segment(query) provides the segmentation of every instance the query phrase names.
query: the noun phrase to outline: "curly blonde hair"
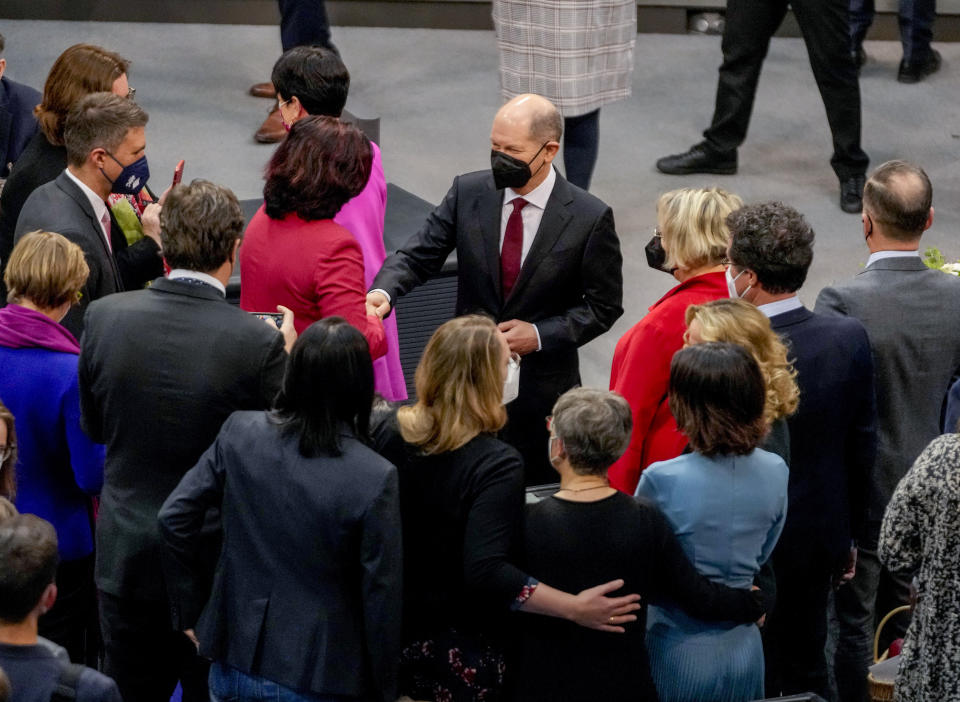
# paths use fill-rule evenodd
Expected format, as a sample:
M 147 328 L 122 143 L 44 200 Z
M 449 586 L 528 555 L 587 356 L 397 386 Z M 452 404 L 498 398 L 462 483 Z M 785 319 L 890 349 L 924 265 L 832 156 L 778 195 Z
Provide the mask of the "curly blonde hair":
M 692 305 L 687 308 L 685 319 L 688 328 L 695 319 L 700 324 L 700 339 L 704 342 L 718 341 L 739 344 L 748 350 L 757 362 L 765 381 L 766 395 L 764 418 L 768 424 L 794 413 L 799 405 L 799 389 L 796 382 L 796 371 L 788 360 L 786 346 L 772 329 L 768 318 L 753 305 L 742 300 L 720 299 L 700 305 Z

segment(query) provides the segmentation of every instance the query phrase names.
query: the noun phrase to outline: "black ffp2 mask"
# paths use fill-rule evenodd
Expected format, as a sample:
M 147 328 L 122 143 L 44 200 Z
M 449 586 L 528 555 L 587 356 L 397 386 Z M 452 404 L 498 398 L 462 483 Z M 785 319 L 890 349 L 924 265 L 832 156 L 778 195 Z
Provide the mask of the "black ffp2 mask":
M 666 264 L 666 252 L 662 245 L 661 237 L 655 234 L 645 246 L 645 250 L 648 266 L 653 269 L 661 271 L 672 275 L 675 269 L 670 268 Z
M 515 189 L 524 187 L 534 175 L 530 169 L 530 165 L 549 142 L 545 142 L 528 163 L 500 151 L 491 150 L 491 168 L 496 189 L 503 189 L 509 187 Z

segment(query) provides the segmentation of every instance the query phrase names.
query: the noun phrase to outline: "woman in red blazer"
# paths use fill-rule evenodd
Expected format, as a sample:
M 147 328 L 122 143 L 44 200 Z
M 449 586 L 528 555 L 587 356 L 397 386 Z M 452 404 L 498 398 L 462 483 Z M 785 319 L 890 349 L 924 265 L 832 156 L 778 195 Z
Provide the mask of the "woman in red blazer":
M 386 338 L 380 318 L 366 313 L 363 258 L 359 245 L 351 233 L 332 219 L 346 202 L 361 192 L 370 176 L 372 153 L 370 143 L 357 128 L 330 117 L 312 116 L 297 121 L 272 157 L 267 168 L 264 202 L 247 227 L 240 251 L 241 277 L 241 308 L 251 312 L 273 312 L 279 304 L 292 309 L 298 334 L 313 322 L 326 317 L 341 316 L 365 336 L 373 359 L 386 353 Z
M 685 188 L 662 194 L 657 203 L 657 235 L 666 254 L 665 266 L 680 283 L 649 308 L 649 312 L 618 341 L 613 358 L 610 387 L 628 400 L 633 413 L 633 429 L 629 446 L 624 454 L 610 469 L 608 474 L 611 486 L 633 495 L 642 470 L 653 462 L 674 458 L 682 453 L 688 441 L 678 429 L 667 402 L 667 391 L 671 361 L 674 353 L 682 347 L 687 306 L 729 296 L 724 265 L 729 236 L 726 216 L 743 205 L 741 198 L 718 188 L 700 189 Z

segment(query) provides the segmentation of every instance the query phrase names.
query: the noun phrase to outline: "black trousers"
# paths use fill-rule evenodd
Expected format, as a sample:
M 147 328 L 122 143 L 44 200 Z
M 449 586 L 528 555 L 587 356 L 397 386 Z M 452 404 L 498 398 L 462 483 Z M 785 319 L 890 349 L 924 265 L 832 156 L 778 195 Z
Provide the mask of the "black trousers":
M 104 673 L 116 681 L 122 698 L 132 702 L 169 702 L 179 680 L 183 693 L 183 702 L 207 702 L 209 698 L 207 683 L 210 663 L 199 656 L 193 643 L 181 632 L 173 630 L 170 623 L 170 612 L 166 602 L 134 600 L 99 591 L 100 617 L 105 649 Z
M 765 684 L 767 698 L 813 691 L 824 698 L 829 698 L 829 685 L 825 650 L 827 635 L 827 610 L 833 578 L 840 565 L 838 559 L 813 553 L 808 549 L 782 549 L 779 545 L 772 559 L 776 582 L 777 599 L 773 612 L 768 615 L 763 638 L 766 675 Z
M 768 51 L 770 40 L 784 18 L 789 4 L 793 9 L 808 50 L 810 62 L 826 111 L 835 149 L 830 163 L 841 180 L 866 173 L 869 158 L 861 148 L 861 105 L 858 79 L 850 48 L 849 0 L 728 0 L 726 10 L 726 26 L 722 42 L 723 62 L 720 68 L 715 110 L 711 126 L 703 133 L 707 142 L 715 151 L 728 152 L 736 150 L 745 140 L 762 65 Z
M 324 0 L 278 0 L 281 17 L 281 39 L 283 52 L 298 46 L 318 44 L 327 48 L 330 44 L 330 31 Z
M 94 554 L 88 556 L 60 563 L 56 574 L 57 598 L 53 608 L 39 619 L 39 634 L 44 637 L 62 646 L 67 650 L 72 662 L 95 668 L 99 668 L 100 641 L 97 611 L 97 594 L 94 582 Z

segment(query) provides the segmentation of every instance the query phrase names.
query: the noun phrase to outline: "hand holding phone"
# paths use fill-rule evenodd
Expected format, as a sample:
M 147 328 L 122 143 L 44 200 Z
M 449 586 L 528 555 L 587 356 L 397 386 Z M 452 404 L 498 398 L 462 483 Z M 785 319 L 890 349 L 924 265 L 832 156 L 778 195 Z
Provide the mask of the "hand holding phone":
M 176 186 L 180 183 L 182 179 L 185 162 L 185 160 L 181 159 L 175 168 L 172 182 L 172 186 Z
M 283 313 L 259 312 L 252 312 L 251 314 L 257 318 L 271 323 L 279 330 L 282 326 L 284 317 Z

